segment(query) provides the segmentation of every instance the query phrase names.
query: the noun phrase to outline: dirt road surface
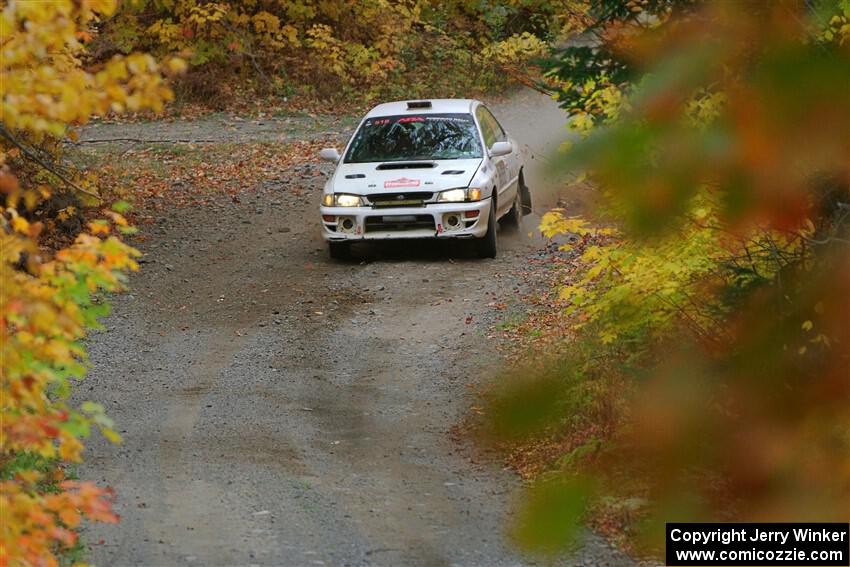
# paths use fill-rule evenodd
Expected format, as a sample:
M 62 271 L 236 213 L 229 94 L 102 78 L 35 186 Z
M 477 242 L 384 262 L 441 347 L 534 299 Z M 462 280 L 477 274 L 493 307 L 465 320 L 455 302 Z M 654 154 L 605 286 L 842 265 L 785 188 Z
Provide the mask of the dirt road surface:
M 131 279 L 131 292 L 116 298 L 114 312 L 90 342 L 92 369 L 81 388 L 81 397 L 103 402 L 125 439 L 120 447 L 93 438 L 81 476 L 115 487 L 120 525 L 91 527 L 85 534 L 93 563 L 104 565 L 511 565 L 534 563 L 510 547 L 504 536 L 505 516 L 520 484 L 515 476 L 465 442 L 451 439 L 450 429 L 463 420 L 475 400 L 471 387 L 490 376 L 501 361 L 487 332 L 494 316 L 488 303 L 510 294 L 516 283 L 510 273 L 541 245 L 528 237 L 538 217 L 526 217 L 522 230 L 501 233 L 499 258 L 482 261 L 457 244 L 416 242 L 355 248 L 354 262 L 331 262 L 320 238 L 316 214 L 324 175 L 312 177 L 293 172 L 310 190 L 297 194 L 281 181 L 244 191 L 238 203 L 225 194 L 207 206 L 173 210 L 145 229 L 143 269 Z M 527 92 L 493 106 L 517 139 L 531 138 L 537 151 L 551 149 L 562 133 L 563 115 L 543 97 Z M 570 564 L 627 565 L 629 560 L 592 535 L 580 552 L 563 561 Z M 102 125 L 95 131 L 99 137 L 121 137 L 121 125 Z M 545 184 L 544 174 L 534 171 L 529 182 Z M 156 136 L 175 134 L 165 125 L 157 125 Z

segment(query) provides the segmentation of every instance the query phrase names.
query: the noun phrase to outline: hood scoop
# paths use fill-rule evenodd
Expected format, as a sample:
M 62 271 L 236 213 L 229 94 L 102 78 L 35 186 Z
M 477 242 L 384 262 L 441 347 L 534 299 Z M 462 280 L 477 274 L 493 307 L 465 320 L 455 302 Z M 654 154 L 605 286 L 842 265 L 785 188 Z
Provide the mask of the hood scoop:
M 361 179 L 366 177 L 365 174 L 359 173 L 357 174 L 351 174 L 345 175 L 346 180 L 347 179 Z
M 436 167 L 435 162 L 387 162 L 379 164 L 376 168 L 378 170 L 413 169 L 430 169 Z
M 447 170 L 443 172 L 442 171 L 442 175 L 459 175 L 464 173 L 464 170 Z

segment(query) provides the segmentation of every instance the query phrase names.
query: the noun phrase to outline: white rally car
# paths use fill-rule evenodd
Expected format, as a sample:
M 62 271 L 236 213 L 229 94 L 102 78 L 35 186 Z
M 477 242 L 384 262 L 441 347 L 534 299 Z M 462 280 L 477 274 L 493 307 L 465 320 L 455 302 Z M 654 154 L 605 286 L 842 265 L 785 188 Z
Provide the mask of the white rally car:
M 521 216 L 531 211 L 531 196 L 524 182 L 523 167 L 519 145 L 505 131 L 489 110 L 480 101 L 461 99 L 436 99 L 387 103 L 373 108 L 364 118 L 342 154 L 332 148 L 323 149 L 320 157 L 339 164 L 325 187 L 320 210 L 324 237 L 334 258 L 347 257 L 351 242 L 364 240 L 418 238 L 474 238 L 479 257 L 495 257 L 497 252 L 496 221 L 501 219 L 505 224 L 519 225 Z

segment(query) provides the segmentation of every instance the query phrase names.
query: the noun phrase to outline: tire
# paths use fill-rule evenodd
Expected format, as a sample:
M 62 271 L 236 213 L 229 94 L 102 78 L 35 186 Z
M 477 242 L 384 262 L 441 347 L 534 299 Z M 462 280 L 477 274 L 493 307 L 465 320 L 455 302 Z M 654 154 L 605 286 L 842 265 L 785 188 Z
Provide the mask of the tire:
M 345 260 L 351 258 L 351 244 L 348 242 L 328 242 L 330 257 L 335 260 Z
M 512 229 L 518 229 L 520 225 L 522 216 L 523 216 L 521 198 L 518 190 L 512 206 L 508 212 L 500 221 L 504 227 Z
M 532 211 L 532 200 L 529 188 L 525 185 L 523 172 L 520 172 L 518 183 L 518 190 L 521 206 L 521 215 L 529 215 Z
M 496 202 L 492 199 L 490 210 L 488 217 L 488 227 L 485 235 L 475 241 L 476 249 L 479 258 L 495 258 L 497 255 L 497 233 L 496 208 Z

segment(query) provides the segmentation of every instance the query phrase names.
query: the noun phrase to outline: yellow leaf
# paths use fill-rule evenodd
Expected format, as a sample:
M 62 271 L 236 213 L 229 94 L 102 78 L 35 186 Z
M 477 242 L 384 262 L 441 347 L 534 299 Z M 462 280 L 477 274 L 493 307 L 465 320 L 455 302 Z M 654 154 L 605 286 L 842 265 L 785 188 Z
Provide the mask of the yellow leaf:
M 88 225 L 90 232 L 95 235 L 102 234 L 109 234 L 110 230 L 108 225 L 102 221 L 90 221 Z
M 64 460 L 73 462 L 77 462 L 81 460 L 81 455 L 83 448 L 82 442 L 73 437 L 68 437 L 64 438 L 60 446 L 60 457 Z
M 107 428 L 103 428 L 101 431 L 104 436 L 111 442 L 115 444 L 120 444 L 122 440 L 121 435 L 111 429 Z
M 12 226 L 15 231 L 24 234 L 28 234 L 29 230 L 29 224 L 27 220 L 19 216 L 14 216 L 12 220 Z
M 600 333 L 600 338 L 603 344 L 609 344 L 613 342 L 617 337 L 616 333 L 610 330 L 607 330 Z
M 180 58 L 174 57 L 168 60 L 167 65 L 171 72 L 177 74 L 185 72 L 187 70 L 188 66 L 185 60 Z

